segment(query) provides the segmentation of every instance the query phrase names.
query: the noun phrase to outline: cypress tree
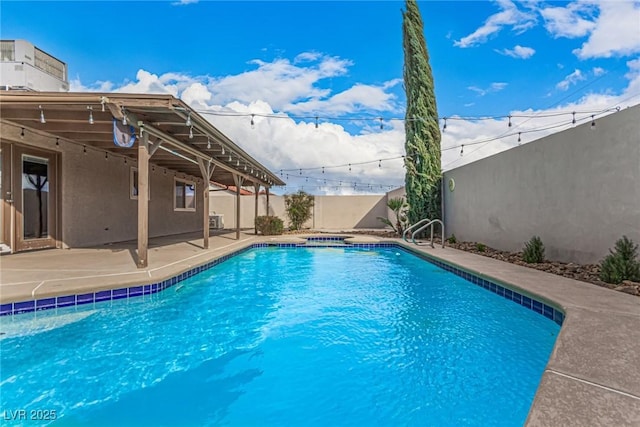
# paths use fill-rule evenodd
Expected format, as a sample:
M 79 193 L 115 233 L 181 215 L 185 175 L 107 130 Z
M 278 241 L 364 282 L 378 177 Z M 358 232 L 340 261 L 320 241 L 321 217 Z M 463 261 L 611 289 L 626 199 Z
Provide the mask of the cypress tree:
M 408 217 L 411 224 L 425 218 L 433 219 L 441 217 L 440 184 L 442 174 L 441 169 L 441 152 L 440 143 L 441 139 L 431 66 L 424 36 L 423 24 L 419 9 L 415 0 L 405 0 L 406 11 L 403 11 L 403 34 L 404 68 L 403 73 L 407 102 L 405 121 L 405 164 L 406 170 L 405 183 L 406 195 L 409 206 Z

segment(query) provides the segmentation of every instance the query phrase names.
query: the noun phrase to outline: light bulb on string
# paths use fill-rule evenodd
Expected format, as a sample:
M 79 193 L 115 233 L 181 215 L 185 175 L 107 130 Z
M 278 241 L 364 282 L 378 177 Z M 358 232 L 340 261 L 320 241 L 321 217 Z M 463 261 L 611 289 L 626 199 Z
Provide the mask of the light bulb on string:
M 383 130 L 384 128 L 383 122 L 383 118 L 381 117 L 379 118 L 380 122 L 380 130 Z
M 381 160 L 379 160 L 379 162 L 378 167 L 381 168 Z
M 512 127 L 512 120 L 511 122 L 512 117 L 510 114 L 508 117 L 508 127 Z
M 207 137 L 207 149 L 211 149 L 211 143 L 209 137 Z
M 88 118 L 89 124 L 93 125 L 94 124 L 94 120 L 92 112 L 92 108 L 93 107 L 89 106 L 87 108 L 89 111 L 89 120 Z
M 251 119 L 250 123 L 252 130 L 255 126 L 255 124 L 254 120 L 255 114 L 251 114 Z
M 188 127 L 190 127 L 192 126 L 191 117 L 191 112 L 188 112 L 188 113 L 185 125 Z
M 442 129 L 444 133 L 446 131 L 447 127 L 447 117 L 444 117 L 443 120 L 444 120 L 443 129 Z
M 576 123 L 575 112 L 572 112 L 572 116 L 573 116 L 572 120 L 572 124 L 575 125 Z
M 318 116 L 316 116 L 315 119 L 315 128 L 318 129 Z
M 231 162 L 232 160 L 232 158 L 231 153 L 228 158 L 228 162 Z
M 521 140 L 521 132 L 519 132 L 518 135 L 518 142 L 520 146 Z
M 87 151 L 86 146 L 83 146 L 83 153 L 86 154 L 87 154 Z
M 222 150 L 221 149 L 221 154 L 224 155 L 225 154 L 225 150 L 224 146 L 221 146 Z
M 123 126 L 127 126 L 128 123 L 126 110 L 123 107 L 122 111 L 123 117 L 122 122 Z
M 193 134 L 193 128 L 191 125 L 189 132 L 189 139 L 193 139 L 194 135 Z
M 324 175 L 325 171 L 325 167 L 322 167 L 322 172 Z
M 55 145 L 58 146 L 59 146 L 59 138 L 56 138 L 56 142 Z
M 41 124 L 45 124 L 46 122 L 43 110 L 41 105 L 39 105 L 40 113 L 40 122 Z
M 595 117 L 596 116 L 592 115 L 591 129 L 594 129 L 596 125 L 595 121 Z
M 349 163 L 348 167 L 349 165 L 349 171 L 350 173 L 352 169 L 351 168 L 351 164 Z
M 464 152 L 464 145 L 461 145 L 460 157 L 461 156 L 463 156 Z

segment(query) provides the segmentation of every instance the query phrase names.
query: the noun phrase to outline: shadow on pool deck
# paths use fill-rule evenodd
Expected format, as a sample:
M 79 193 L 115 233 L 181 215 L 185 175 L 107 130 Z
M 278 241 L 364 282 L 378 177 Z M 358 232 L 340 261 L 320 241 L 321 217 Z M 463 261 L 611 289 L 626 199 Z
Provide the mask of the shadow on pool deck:
M 535 296 L 562 309 L 567 315 L 543 376 L 527 421 L 527 426 L 640 426 L 640 298 L 593 285 L 450 248 L 445 248 L 409 245 L 398 239 L 385 239 L 384 242 L 395 242 L 408 248 L 456 265 L 470 272 L 503 284 L 524 294 Z M 5 303 L 57 295 L 66 295 L 156 282 L 174 276 L 201 264 L 259 242 L 303 242 L 303 235 L 269 237 L 255 236 L 251 230 L 241 234 L 239 241 L 235 239 L 235 232 L 218 232 L 210 238 L 210 249 L 205 250 L 199 233 L 149 239 L 149 267 L 139 270 L 135 265 L 135 241 L 92 248 L 38 251 L 0 257 L 0 302 Z M 363 243 L 376 241 L 370 237 L 362 236 Z

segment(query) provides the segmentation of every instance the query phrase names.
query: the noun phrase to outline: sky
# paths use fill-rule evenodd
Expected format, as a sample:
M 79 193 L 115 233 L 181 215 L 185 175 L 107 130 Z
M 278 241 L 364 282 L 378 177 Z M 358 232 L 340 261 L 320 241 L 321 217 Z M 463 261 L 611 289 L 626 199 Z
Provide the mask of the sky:
M 406 100 L 403 85 L 402 13 L 404 1 L 205 1 L 201 0 L 124 2 L 110 1 L 1 1 L 0 6 L 0 38 L 26 40 L 67 63 L 71 90 L 140 93 L 169 93 L 184 100 L 253 157 L 288 182 L 279 192 L 306 191 L 315 194 L 356 194 L 381 193 L 403 185 L 404 123 Z M 521 1 L 499 0 L 495 1 L 418 1 L 433 74 L 440 126 L 443 170 L 449 170 L 476 160 L 597 119 L 640 102 L 640 0 Z

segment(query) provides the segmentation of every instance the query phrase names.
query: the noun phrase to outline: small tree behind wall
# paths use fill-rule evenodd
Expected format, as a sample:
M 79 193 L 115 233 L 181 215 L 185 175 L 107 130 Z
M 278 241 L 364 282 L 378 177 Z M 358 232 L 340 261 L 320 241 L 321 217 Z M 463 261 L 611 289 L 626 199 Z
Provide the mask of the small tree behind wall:
M 290 226 L 290 230 L 300 230 L 304 223 L 311 218 L 312 208 L 314 205 L 314 196 L 302 191 L 300 191 L 291 195 L 285 195 L 285 205 L 287 216 L 291 224 Z

